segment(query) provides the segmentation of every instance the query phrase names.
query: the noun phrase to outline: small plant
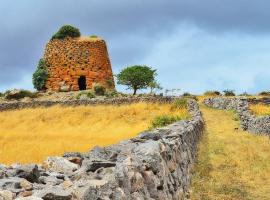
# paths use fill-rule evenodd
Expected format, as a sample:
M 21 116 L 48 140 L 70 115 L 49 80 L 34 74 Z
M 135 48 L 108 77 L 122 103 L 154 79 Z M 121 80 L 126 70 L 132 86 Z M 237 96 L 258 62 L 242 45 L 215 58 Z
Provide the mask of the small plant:
M 113 80 L 109 79 L 108 80 L 107 78 L 106 83 L 108 86 L 108 87 L 112 87 L 113 85 Z
M 207 91 L 203 94 L 206 96 L 219 96 L 222 94 L 218 91 Z
M 162 127 L 166 126 L 175 122 L 181 120 L 181 117 L 177 116 L 165 115 L 161 115 L 163 116 L 158 116 L 153 119 L 151 123 L 151 128 L 155 128 Z
M 225 96 L 235 96 L 234 90 L 224 90 L 223 92 Z
M 88 92 L 87 95 L 88 98 L 95 98 L 95 96 L 92 92 Z
M 258 95 L 263 96 L 270 96 L 270 91 L 263 91 L 258 94 Z
M 79 100 L 84 93 L 81 92 L 77 94 L 76 99 Z
M 187 92 L 185 92 L 185 94 L 184 92 L 182 96 L 187 97 L 193 96 L 193 95 Z
M 88 37 L 93 38 L 98 38 L 98 36 L 96 35 L 91 35 Z
M 119 94 L 115 91 L 110 91 L 112 92 L 108 91 L 110 92 L 105 92 L 105 96 L 109 98 L 117 97 Z
M 65 39 L 66 37 L 77 38 L 75 37 L 80 37 L 81 34 L 79 29 L 70 25 L 65 25 L 63 26 L 59 29 L 57 33 L 56 33 L 52 36 L 52 40 L 55 39 Z
M 106 91 L 105 87 L 100 85 L 96 85 L 94 88 L 95 94 L 98 95 L 102 96 L 105 95 L 105 91 Z
M 4 94 L 5 98 L 10 100 L 13 99 L 17 100 L 20 99 L 27 97 L 32 98 L 37 98 L 38 96 L 38 94 L 27 90 L 17 90 L 13 91 L 7 90 Z
M 40 90 L 38 91 L 46 89 L 45 86 L 47 80 L 49 76 L 47 69 L 47 66 L 44 60 L 45 59 L 40 59 L 36 70 L 33 74 L 32 79 L 33 84 L 35 89 Z
M 179 99 L 178 99 L 174 101 L 171 107 L 171 110 L 184 109 L 188 108 L 187 107 L 187 99 L 183 98 Z

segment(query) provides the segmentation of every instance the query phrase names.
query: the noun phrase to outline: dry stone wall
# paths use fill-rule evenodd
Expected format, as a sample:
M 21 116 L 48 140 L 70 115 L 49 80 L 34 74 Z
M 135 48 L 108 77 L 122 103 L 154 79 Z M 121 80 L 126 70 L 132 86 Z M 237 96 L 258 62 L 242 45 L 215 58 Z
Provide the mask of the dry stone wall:
M 169 103 L 173 101 L 178 98 L 169 97 L 154 96 L 150 97 L 130 97 L 112 98 L 98 99 L 98 98 L 79 100 L 49 100 L 45 101 L 35 100 L 27 102 L 21 101 L 6 102 L 0 103 L 0 111 L 14 110 L 27 108 L 31 108 L 44 107 L 44 108 L 53 106 L 57 105 L 66 106 L 77 106 L 98 105 L 117 105 L 134 103 L 141 102 L 165 103 Z
M 241 128 L 255 134 L 265 134 L 270 136 L 270 116 L 265 116 L 257 117 L 249 110 L 249 106 L 248 99 L 244 98 L 226 98 L 218 97 L 216 98 L 209 98 L 204 100 L 204 104 L 208 106 L 213 108 L 220 109 L 232 110 L 236 111 L 238 115 L 239 115 Z
M 48 67 L 49 77 L 46 83 L 46 88 L 56 91 L 76 91 L 80 89 L 79 86 L 78 81 L 81 76 L 85 77 L 86 89 L 91 89 L 96 84 L 100 84 L 108 88 L 114 88 L 113 76 L 112 71 L 111 65 L 105 41 L 99 38 L 82 37 L 78 38 L 67 38 L 62 40 L 56 39 L 50 41 L 46 46 L 44 57 L 46 63 Z M 111 83 L 107 84 L 109 80 Z
M 53 200 L 69 200 L 73 199 L 88 200 L 153 200 L 179 200 L 187 198 L 191 177 L 191 172 L 197 153 L 197 145 L 204 129 L 204 123 L 196 101 L 190 99 L 189 104 L 189 111 L 191 115 L 191 119 L 177 122 L 164 128 L 152 130 L 141 133 L 138 137 L 123 141 L 118 144 L 106 147 L 97 147 L 86 153 L 67 153 L 62 157 L 50 157 L 41 165 L 16 165 L 8 166 L 0 165 L 0 196 L 7 196 L 11 199 L 28 199 L 36 200 L 40 199 Z M 29 196 L 25 198 L 23 196 Z

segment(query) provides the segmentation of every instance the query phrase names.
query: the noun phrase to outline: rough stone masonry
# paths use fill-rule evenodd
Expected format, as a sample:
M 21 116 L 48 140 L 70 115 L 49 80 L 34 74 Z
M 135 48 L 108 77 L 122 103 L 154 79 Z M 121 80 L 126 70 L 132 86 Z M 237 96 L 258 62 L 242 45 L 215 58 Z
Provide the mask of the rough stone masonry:
M 46 88 L 55 91 L 74 91 L 86 89 L 92 89 L 96 83 L 97 84 L 102 85 L 107 88 L 114 89 L 114 82 L 112 70 L 106 44 L 104 40 L 99 38 L 82 37 L 76 38 L 72 38 L 68 37 L 62 40 L 58 39 L 54 39 L 48 42 L 46 46 L 44 57 L 46 63 L 48 67 L 49 77 L 46 83 Z
M 90 200 L 175 200 L 187 199 L 191 176 L 191 172 L 197 153 L 197 145 L 204 129 L 204 123 L 196 101 L 190 100 L 188 104 L 191 117 L 189 120 L 183 120 L 175 123 L 164 128 L 147 131 L 142 133 L 137 137 L 129 140 L 123 141 L 118 144 L 102 148 L 97 147 L 87 153 L 67 153 L 62 157 L 50 157 L 41 165 L 25 165 L 15 164 L 11 166 L 0 165 L 0 199 L 10 200 L 15 198 L 23 200 L 69 200 L 73 199 Z

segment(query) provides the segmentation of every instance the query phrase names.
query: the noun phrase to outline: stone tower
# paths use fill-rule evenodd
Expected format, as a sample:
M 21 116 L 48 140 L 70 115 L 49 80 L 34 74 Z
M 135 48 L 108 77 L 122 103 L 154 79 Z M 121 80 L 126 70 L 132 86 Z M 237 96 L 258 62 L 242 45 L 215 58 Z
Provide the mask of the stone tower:
M 62 40 L 54 39 L 47 43 L 44 56 L 44 59 L 48 67 L 49 77 L 46 83 L 46 88 L 55 91 L 76 91 L 80 90 L 91 89 L 97 84 L 98 84 L 110 89 L 114 89 L 114 82 L 112 70 L 108 53 L 106 44 L 104 40 L 100 38 L 83 37 L 75 38 L 71 38 L 69 37 Z

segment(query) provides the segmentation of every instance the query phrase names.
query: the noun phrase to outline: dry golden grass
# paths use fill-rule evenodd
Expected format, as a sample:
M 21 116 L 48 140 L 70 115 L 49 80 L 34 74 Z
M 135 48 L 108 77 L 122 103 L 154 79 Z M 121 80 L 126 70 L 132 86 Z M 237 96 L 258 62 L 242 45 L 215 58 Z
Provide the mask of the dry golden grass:
M 192 180 L 192 185 L 191 200 L 269 200 L 270 198 L 270 144 L 269 138 L 265 136 L 257 136 L 237 129 L 239 126 L 239 122 L 234 120 L 234 113 L 229 111 L 217 110 L 208 108 L 201 106 L 202 111 L 206 122 L 206 132 L 200 145 L 199 152 L 198 162 L 194 170 L 194 176 Z
M 266 115 L 270 115 L 270 107 L 269 105 L 259 104 L 252 104 L 248 107 L 252 110 L 250 111 L 253 111 L 256 115 L 261 116 Z
M 0 163 L 10 164 L 16 162 L 24 163 L 35 162 L 42 162 L 47 156 L 60 155 L 67 151 L 78 151 L 83 152 L 88 150 L 97 145 L 104 146 L 116 143 L 121 140 L 130 138 L 135 136 L 140 132 L 149 128 L 152 119 L 157 116 L 165 114 L 169 114 L 178 115 L 184 118 L 189 115 L 186 109 L 171 111 L 171 105 L 167 104 L 158 104 L 136 103 L 136 104 L 116 106 L 91 106 L 69 107 L 62 107 L 58 106 L 49 108 L 25 109 L 21 110 L 1 112 L 0 115 Z

